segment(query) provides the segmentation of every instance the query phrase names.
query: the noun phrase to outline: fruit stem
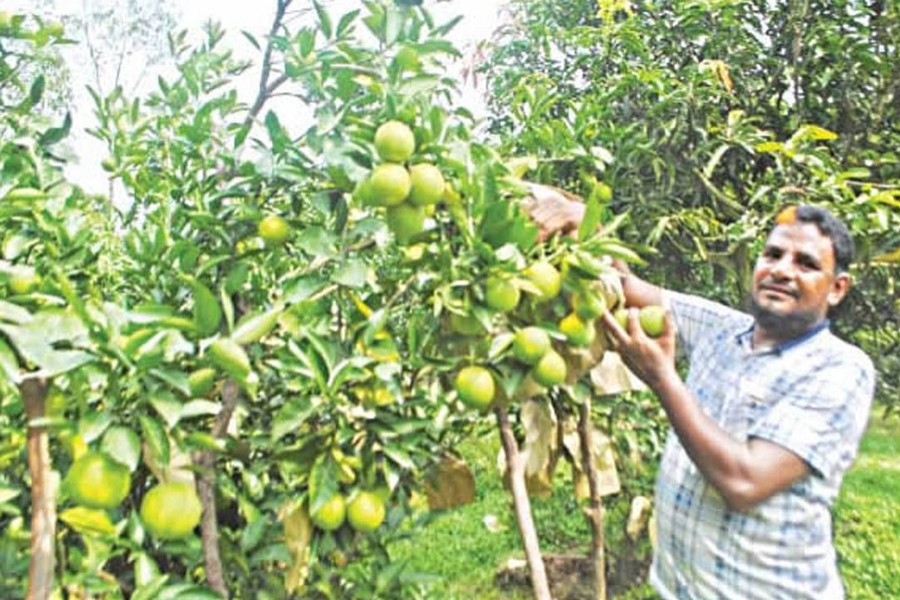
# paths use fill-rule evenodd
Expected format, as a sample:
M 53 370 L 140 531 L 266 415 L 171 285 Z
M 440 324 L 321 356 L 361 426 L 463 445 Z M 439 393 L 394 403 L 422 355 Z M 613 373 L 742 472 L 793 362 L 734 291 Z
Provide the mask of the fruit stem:
M 589 505 L 585 510 L 586 515 L 590 523 L 592 538 L 590 554 L 593 569 L 594 589 L 596 600 L 607 600 L 607 585 L 605 569 L 605 539 L 603 525 L 602 497 L 599 490 L 599 482 L 594 451 L 591 416 L 591 402 L 589 397 L 584 399 L 579 408 L 579 417 L 578 428 L 581 447 L 582 468 L 588 479 L 590 496 Z
M 206 450 L 194 453 L 194 461 L 199 473 L 196 484 L 198 496 L 202 505 L 201 537 L 207 584 L 224 598 L 229 597 L 223 570 L 220 552 L 215 496 L 215 457 L 212 451 Z M 224 384 L 222 390 L 222 407 L 211 430 L 211 435 L 217 439 L 224 436 L 239 398 L 239 385 L 230 377 Z
M 495 408 L 495 413 L 498 423 L 502 445 L 505 453 L 517 520 L 528 563 L 535 600 L 552 600 L 545 568 L 541 555 L 537 533 L 534 523 L 525 481 L 525 465 L 518 448 L 505 406 L 500 405 Z
M 56 507 L 55 503 L 57 483 L 51 472 L 52 465 L 49 453 L 49 441 L 46 428 L 30 424 L 44 417 L 44 409 L 47 387 L 44 380 L 29 379 L 20 384 L 20 388 L 29 421 L 27 437 L 27 453 L 31 482 L 32 519 L 31 528 L 31 557 L 29 567 L 29 578 L 26 596 L 27 600 L 43 600 L 50 597 L 53 588 L 55 561 L 55 541 Z

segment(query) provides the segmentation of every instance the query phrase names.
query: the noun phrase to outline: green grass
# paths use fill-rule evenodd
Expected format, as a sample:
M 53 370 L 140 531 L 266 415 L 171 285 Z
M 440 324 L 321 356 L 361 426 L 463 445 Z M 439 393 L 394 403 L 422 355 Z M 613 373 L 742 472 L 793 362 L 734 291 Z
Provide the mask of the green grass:
M 504 489 L 497 472 L 496 461 L 499 443 L 495 434 L 469 440 L 461 450 L 476 479 L 476 501 L 470 505 L 438 515 L 411 540 L 391 549 L 395 559 L 408 560 L 413 570 L 438 576 L 438 580 L 429 590 L 428 596 L 448 600 L 525 600 L 531 595 L 498 588 L 494 580 L 495 571 L 508 559 L 523 557 L 509 493 Z M 858 461 L 847 475 L 835 511 L 835 535 L 840 567 L 849 598 L 855 600 L 900 598 L 900 436 L 900 418 L 882 419 L 877 408 L 861 446 Z M 583 517 L 573 501 L 567 467 L 561 465 L 554 495 L 546 500 L 532 499 L 532 506 L 543 552 L 585 551 L 590 535 Z M 620 506 L 611 497 L 606 500 L 609 510 L 608 521 L 620 521 L 628 507 Z M 619 598 L 635 600 L 655 597 L 646 584 Z M 492 532 L 483 524 L 486 516 L 496 517 L 500 531 Z M 613 552 L 622 539 L 608 534 L 608 542 Z
M 863 442 L 858 460 L 846 477 L 835 511 L 835 537 L 841 570 L 849 599 L 871 599 L 900 598 L 900 492 L 900 421 L 896 417 L 883 420 L 880 416 L 880 409 L 876 409 Z

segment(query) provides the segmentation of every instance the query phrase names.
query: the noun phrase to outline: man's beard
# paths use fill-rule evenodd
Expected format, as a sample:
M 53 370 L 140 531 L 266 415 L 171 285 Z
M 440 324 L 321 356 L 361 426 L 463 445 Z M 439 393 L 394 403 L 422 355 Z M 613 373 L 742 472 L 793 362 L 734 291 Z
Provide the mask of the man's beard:
M 758 327 L 782 341 L 787 341 L 800 336 L 815 326 L 820 320 L 818 313 L 811 311 L 796 311 L 789 314 L 780 314 L 763 307 L 757 302 L 755 297 L 751 294 L 748 301 L 749 311 L 754 318 Z

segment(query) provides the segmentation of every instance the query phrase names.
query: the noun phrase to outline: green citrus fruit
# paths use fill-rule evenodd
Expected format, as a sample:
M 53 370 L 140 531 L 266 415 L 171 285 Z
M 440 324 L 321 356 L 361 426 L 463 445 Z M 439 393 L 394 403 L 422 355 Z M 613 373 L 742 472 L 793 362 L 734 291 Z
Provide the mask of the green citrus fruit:
M 595 319 L 602 315 L 606 309 L 606 303 L 604 298 L 589 291 L 576 293 L 572 297 L 572 307 L 575 313 L 583 320 L 588 321 Z
M 533 367 L 531 373 L 533 379 L 538 383 L 546 387 L 550 387 L 564 382 L 567 374 L 567 367 L 564 359 L 558 353 L 553 350 L 549 350 L 545 354 Z
M 425 214 L 424 207 L 416 206 L 405 203 L 388 207 L 386 217 L 386 223 L 399 243 L 404 244 L 408 243 L 412 238 L 420 233 L 424 230 Z
M 665 310 L 662 306 L 656 305 L 648 305 L 640 309 L 639 314 L 639 320 L 641 327 L 648 336 L 655 338 L 660 336 L 664 328 L 665 320 Z
M 393 120 L 383 123 L 376 131 L 374 142 L 377 153 L 382 160 L 395 163 L 401 163 L 407 160 L 413 153 L 415 149 L 415 138 L 411 129 L 405 123 Z
M 384 501 L 377 495 L 371 492 L 362 491 L 357 494 L 350 503 L 347 508 L 347 519 L 352 527 L 356 530 L 365 533 L 371 532 L 378 528 L 383 522 L 385 518 L 386 512 Z
M 311 517 L 314 523 L 320 528 L 327 531 L 333 531 L 341 527 L 345 520 L 347 509 L 345 497 L 339 494 L 335 494 L 320 507 Z
M 282 217 L 278 215 L 268 215 L 261 220 L 258 225 L 258 233 L 268 247 L 272 247 L 281 246 L 289 239 L 291 231 L 289 223 Z
M 387 206 L 397 205 L 403 202 L 409 195 L 411 188 L 411 181 L 409 173 L 403 165 L 392 163 L 386 163 L 375 166 L 369 178 L 368 189 L 372 204 Z
M 519 302 L 520 298 L 520 292 L 517 286 L 510 280 L 494 276 L 487 279 L 485 291 L 485 299 L 487 306 L 493 310 L 500 312 L 509 312 L 515 309 Z
M 486 368 L 478 366 L 468 366 L 460 370 L 455 379 L 455 388 L 461 401 L 468 406 L 476 409 L 483 410 L 490 406 L 495 394 L 495 383 L 492 375 Z
M 115 171 L 117 167 L 115 159 L 111 158 L 106 158 L 101 161 L 101 166 L 105 171 L 110 172 Z
M 150 489 L 144 497 L 140 509 L 140 516 L 146 529 L 156 538 L 165 540 L 182 538 L 190 534 L 200 522 L 202 507 L 194 486 L 186 482 L 171 482 L 160 484 Z
M 40 282 L 40 279 L 33 268 L 28 266 L 15 266 L 8 278 L 8 286 L 13 295 L 22 295 L 30 293 L 36 289 Z
M 437 167 L 429 163 L 421 163 L 413 166 L 409 169 L 411 184 L 411 188 L 409 199 L 412 204 L 424 206 L 438 203 L 441 199 L 443 195 L 445 187 L 445 182 L 441 172 Z
M 596 331 L 592 321 L 584 321 L 575 313 L 570 313 L 559 322 L 559 331 L 566 336 L 567 341 L 573 346 L 582 347 L 590 346 L 594 339 Z
M 556 297 L 560 292 L 562 280 L 560 273 L 553 265 L 547 262 L 541 261 L 533 264 L 525 270 L 525 275 L 538 287 L 541 292 L 538 298 L 539 301 L 546 301 Z
M 615 311 L 613 316 L 624 331 L 629 332 L 629 308 L 620 308 Z
M 473 315 L 460 315 L 456 313 L 450 313 L 449 322 L 451 330 L 459 334 L 467 336 L 472 336 L 480 334 L 484 332 L 484 328 L 480 321 Z
M 73 500 L 78 504 L 89 508 L 110 509 L 117 507 L 128 494 L 131 483 L 130 473 L 126 466 L 114 460 L 102 452 L 88 452 L 75 461 L 66 476 L 65 484 Z
M 546 331 L 536 326 L 530 326 L 522 329 L 517 332 L 514 337 L 512 346 L 513 354 L 517 359 L 526 364 L 532 365 L 538 362 L 550 349 L 551 343 L 550 338 Z

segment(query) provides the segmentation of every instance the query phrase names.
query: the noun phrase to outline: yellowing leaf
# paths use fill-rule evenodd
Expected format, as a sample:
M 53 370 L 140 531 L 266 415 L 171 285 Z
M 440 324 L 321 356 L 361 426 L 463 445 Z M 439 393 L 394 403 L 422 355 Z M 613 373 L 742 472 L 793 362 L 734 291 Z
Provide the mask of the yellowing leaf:
M 311 520 L 305 505 L 298 505 L 289 502 L 279 509 L 278 514 L 284 528 L 285 544 L 293 559 L 289 569 L 285 574 L 285 588 L 288 593 L 292 593 L 304 588 L 309 572 L 310 543 L 312 536 L 313 529 Z
M 467 464 L 458 458 L 446 455 L 428 474 L 425 484 L 425 492 L 427 496 L 429 508 L 433 510 L 454 508 L 468 504 L 473 502 L 475 497 L 475 479 Z
M 114 526 L 108 515 L 105 511 L 97 509 L 92 509 L 79 506 L 67 509 L 59 515 L 59 519 L 83 535 L 114 535 L 116 531 Z
M 622 361 L 619 354 L 611 351 L 604 353 L 601 363 L 590 371 L 591 381 L 596 392 L 601 395 L 613 395 L 628 391 L 645 389 L 644 383 L 632 373 Z

